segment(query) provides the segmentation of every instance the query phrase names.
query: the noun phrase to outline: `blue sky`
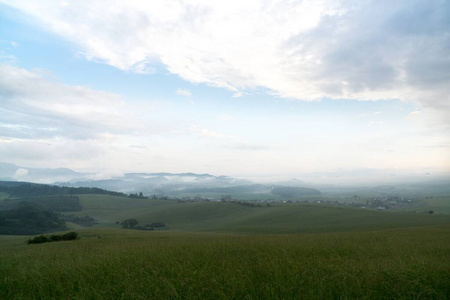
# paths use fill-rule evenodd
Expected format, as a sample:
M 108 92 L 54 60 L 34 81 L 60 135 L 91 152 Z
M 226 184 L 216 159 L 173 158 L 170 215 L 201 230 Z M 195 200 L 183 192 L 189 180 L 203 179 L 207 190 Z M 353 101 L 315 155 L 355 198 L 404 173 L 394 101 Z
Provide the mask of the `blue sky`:
M 67 167 L 76 170 L 119 174 L 123 172 L 192 172 L 237 176 L 283 176 L 307 179 L 308 174 L 346 172 L 354 170 L 372 170 L 404 175 L 432 173 L 441 174 L 450 171 L 450 7 L 448 1 L 316 1 L 115 1 L 0 1 L 0 161 L 31 167 Z

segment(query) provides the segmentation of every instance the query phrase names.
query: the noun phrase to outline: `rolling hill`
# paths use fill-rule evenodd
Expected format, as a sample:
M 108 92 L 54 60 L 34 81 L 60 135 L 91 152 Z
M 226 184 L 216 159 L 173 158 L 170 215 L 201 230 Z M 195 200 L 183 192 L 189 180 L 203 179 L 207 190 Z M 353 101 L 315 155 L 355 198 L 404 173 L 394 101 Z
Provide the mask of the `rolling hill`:
M 166 230 L 187 231 L 243 233 L 310 233 L 356 231 L 412 227 L 439 224 L 450 224 L 450 218 L 446 215 L 434 215 L 366 210 L 347 207 L 327 206 L 314 204 L 292 203 L 273 203 L 269 205 L 257 205 L 249 206 L 234 202 L 180 202 L 172 200 L 138 199 L 105 195 L 79 195 L 84 210 L 75 213 L 79 215 L 88 215 L 94 217 L 98 223 L 96 227 L 120 227 L 117 223 L 129 218 L 136 218 L 142 225 L 155 222 L 164 222 L 167 226 Z

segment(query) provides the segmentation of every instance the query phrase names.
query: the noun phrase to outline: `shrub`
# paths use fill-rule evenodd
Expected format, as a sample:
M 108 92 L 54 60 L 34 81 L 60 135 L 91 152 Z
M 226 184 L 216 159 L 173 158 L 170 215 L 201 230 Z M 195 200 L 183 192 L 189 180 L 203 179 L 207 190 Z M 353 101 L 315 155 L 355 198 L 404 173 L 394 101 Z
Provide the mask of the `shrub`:
M 27 240 L 27 244 L 37 244 L 42 243 L 49 242 L 49 238 L 47 236 L 43 235 L 38 235 L 40 236 L 37 236 L 32 239 Z
M 78 239 L 78 233 L 76 232 L 70 232 L 65 234 L 64 234 L 61 236 L 63 241 L 64 240 L 66 241 L 69 240 L 74 240 Z
M 79 238 L 79 236 L 77 232 L 68 232 L 68 233 L 60 235 L 53 235 L 49 236 L 43 235 L 37 236 L 32 239 L 27 240 L 27 244 L 34 244 L 50 242 L 61 241 L 75 240 Z
M 49 242 L 57 241 L 61 241 L 62 240 L 62 236 L 60 235 L 51 235 L 49 238 Z
M 132 219 L 123 220 L 125 221 L 121 222 L 122 227 L 125 228 L 131 229 L 138 225 L 138 221 L 136 219 L 130 218 Z

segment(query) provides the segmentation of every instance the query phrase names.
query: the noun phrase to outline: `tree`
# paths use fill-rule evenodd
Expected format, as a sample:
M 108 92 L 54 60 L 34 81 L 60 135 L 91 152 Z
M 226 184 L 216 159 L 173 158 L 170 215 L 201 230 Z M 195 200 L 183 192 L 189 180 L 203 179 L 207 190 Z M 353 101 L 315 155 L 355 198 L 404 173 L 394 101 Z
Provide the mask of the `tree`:
M 139 194 L 139 198 L 144 198 L 143 193 L 141 191 Z
M 135 219 L 131 218 L 126 220 L 125 220 L 121 223 L 122 227 L 127 229 L 131 229 L 138 225 L 138 221 Z

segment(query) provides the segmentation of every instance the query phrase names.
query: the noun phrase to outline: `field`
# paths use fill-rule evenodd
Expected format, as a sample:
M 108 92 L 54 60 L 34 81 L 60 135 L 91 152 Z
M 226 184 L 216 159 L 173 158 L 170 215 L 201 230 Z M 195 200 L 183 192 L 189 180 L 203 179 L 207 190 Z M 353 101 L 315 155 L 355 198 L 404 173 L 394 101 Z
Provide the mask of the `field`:
M 76 241 L 62 242 L 25 246 L 23 237 L 0 240 L 0 298 L 5 299 L 297 299 L 328 299 L 332 298 L 349 299 L 447 299 L 450 295 L 450 226 L 432 226 L 419 228 L 352 233 L 338 233 L 295 235 L 244 235 L 156 232 L 104 229 L 81 230 L 82 239 Z
M 9 196 L 7 193 L 4 193 L 0 192 L 0 203 Z
M 115 223 L 130 218 L 136 218 L 141 225 L 157 222 L 164 222 L 167 226 L 167 230 L 233 233 L 277 234 L 282 233 L 318 233 L 373 230 L 442 224 L 450 224 L 450 219 L 448 215 L 438 214 L 431 215 L 396 212 L 383 212 L 344 207 L 297 203 L 287 204 L 274 204 L 252 207 L 245 206 L 234 203 L 212 202 L 179 203 L 175 201 L 143 199 L 134 199 L 101 195 L 80 195 L 81 201 L 84 208 L 78 215 L 89 215 L 95 218 L 98 223 L 97 227 L 121 228 Z
M 248 206 L 236 203 L 208 202 L 181 203 L 167 200 L 137 199 L 104 195 L 79 195 L 84 209 L 73 214 L 90 215 L 99 223 L 90 229 L 70 224 L 81 236 L 80 240 L 26 245 L 27 236 L 0 236 L 0 299 L 300 299 L 388 299 L 448 299 L 450 294 L 450 217 L 445 214 L 425 214 L 401 212 L 385 212 L 344 207 L 294 203 Z M 135 217 L 141 225 L 154 222 L 164 222 L 168 227 L 152 231 L 122 229 L 116 222 Z M 436 203 L 444 207 L 448 202 Z

